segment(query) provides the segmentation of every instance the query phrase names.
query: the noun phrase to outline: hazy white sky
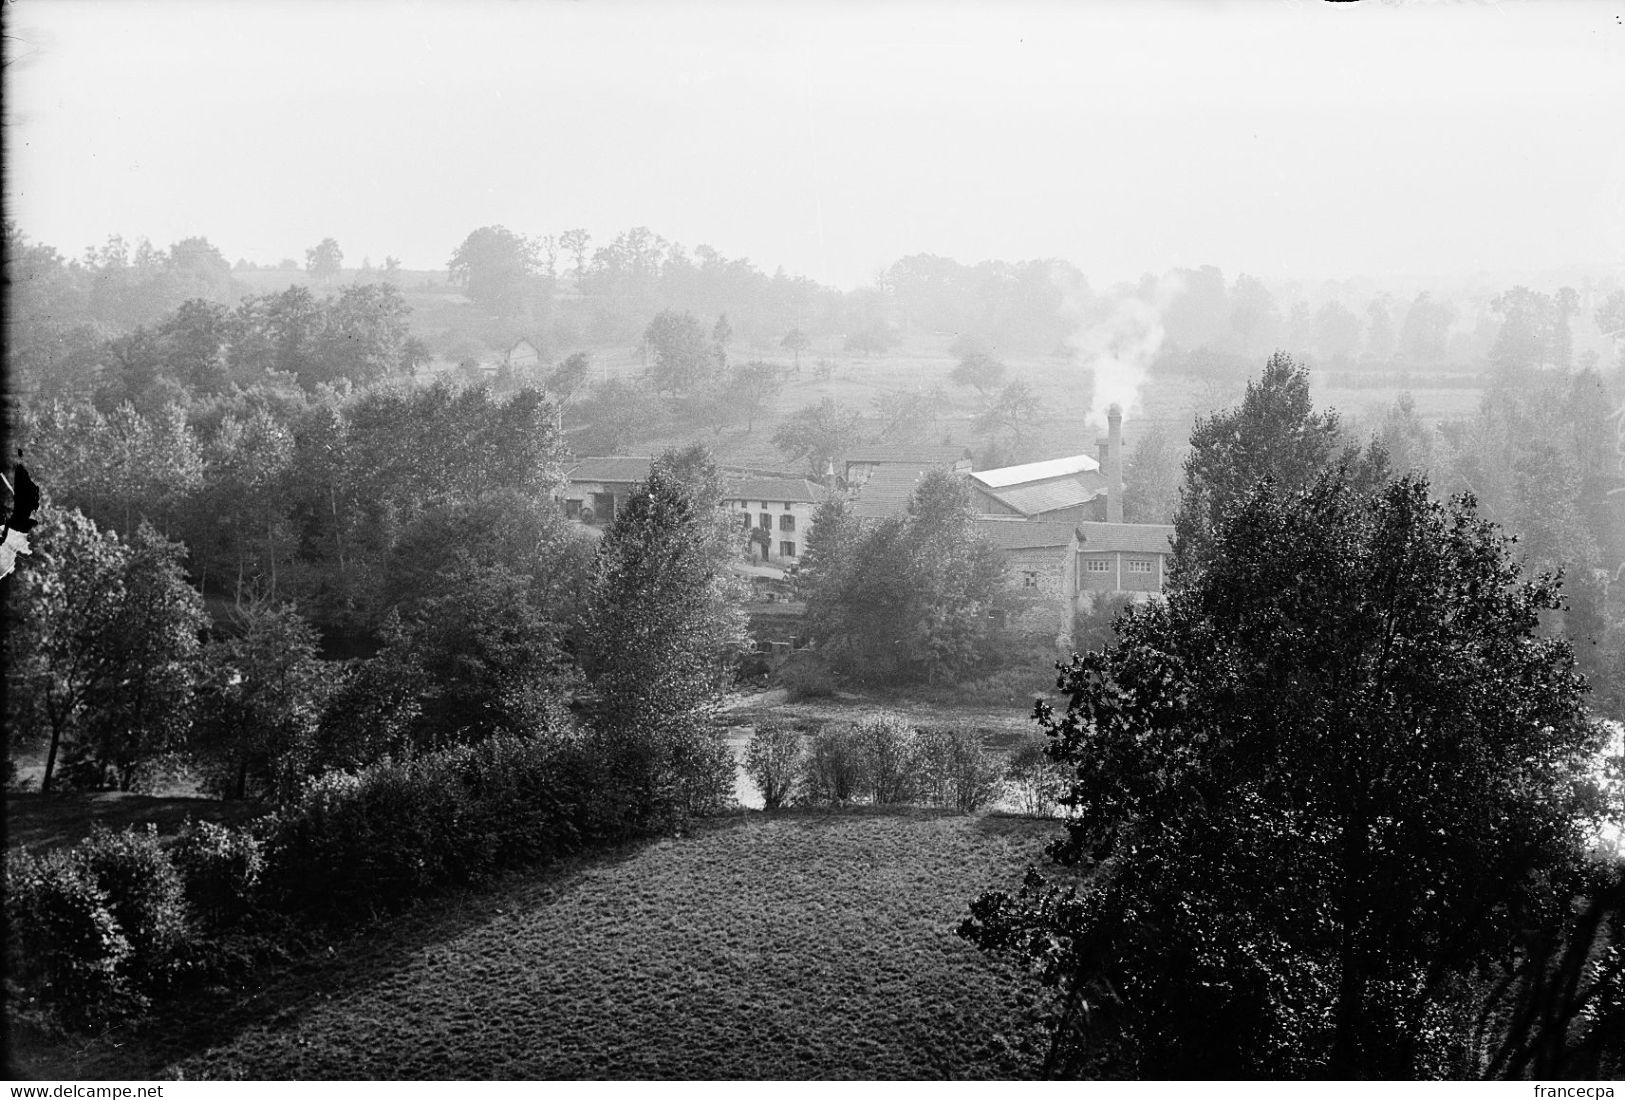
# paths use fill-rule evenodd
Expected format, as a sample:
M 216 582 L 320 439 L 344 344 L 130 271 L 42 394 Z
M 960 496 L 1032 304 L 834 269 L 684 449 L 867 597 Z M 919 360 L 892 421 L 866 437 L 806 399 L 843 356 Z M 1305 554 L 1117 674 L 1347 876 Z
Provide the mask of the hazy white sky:
M 11 0 L 7 26 L 5 210 L 28 235 L 72 255 L 114 233 L 164 244 L 204 234 L 229 258 L 270 264 L 334 235 L 351 265 L 396 254 L 409 267 L 441 267 L 469 230 L 492 223 L 535 236 L 584 226 L 600 245 L 629 226 L 850 288 L 907 253 L 932 252 L 965 261 L 1065 256 L 1097 283 L 1203 262 L 1271 278 L 1496 271 L 1625 260 L 1625 2 L 1380 3 L 855 3 L 596 2 Z

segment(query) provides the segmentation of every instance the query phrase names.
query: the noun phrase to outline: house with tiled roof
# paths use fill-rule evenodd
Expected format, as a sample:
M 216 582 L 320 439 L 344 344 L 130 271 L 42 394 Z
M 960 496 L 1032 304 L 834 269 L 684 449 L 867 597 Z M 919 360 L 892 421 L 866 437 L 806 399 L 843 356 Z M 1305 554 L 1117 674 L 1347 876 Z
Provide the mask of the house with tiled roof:
M 814 512 L 827 491 L 805 478 L 745 475 L 725 478 L 722 505 L 737 517 L 742 529 L 750 536 L 756 530 L 764 533 L 752 537 L 753 556 L 759 553 L 763 561 L 776 561 L 784 565 L 794 564 L 804 552 L 807 538 L 812 526 Z

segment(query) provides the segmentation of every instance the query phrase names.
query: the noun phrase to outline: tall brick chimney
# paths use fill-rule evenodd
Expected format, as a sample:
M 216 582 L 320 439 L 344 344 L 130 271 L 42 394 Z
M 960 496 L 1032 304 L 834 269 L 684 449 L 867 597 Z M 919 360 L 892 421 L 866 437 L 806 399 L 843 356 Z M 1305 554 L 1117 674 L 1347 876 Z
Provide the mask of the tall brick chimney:
M 1107 482 L 1107 522 L 1123 523 L 1123 509 L 1122 496 L 1123 492 L 1122 417 L 1122 408 L 1114 402 L 1108 409 L 1108 453 L 1104 471 Z
M 1097 438 L 1096 442 L 1101 472 L 1106 482 L 1106 522 L 1123 523 L 1122 490 L 1122 437 L 1121 433 L 1122 411 L 1120 406 L 1115 403 L 1108 408 L 1108 436 Z

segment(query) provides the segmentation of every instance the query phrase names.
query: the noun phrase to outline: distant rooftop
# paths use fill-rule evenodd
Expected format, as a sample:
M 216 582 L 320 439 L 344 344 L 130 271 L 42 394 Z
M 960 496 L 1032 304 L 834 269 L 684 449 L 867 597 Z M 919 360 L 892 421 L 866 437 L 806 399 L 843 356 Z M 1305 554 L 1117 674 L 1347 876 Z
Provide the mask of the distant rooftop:
M 887 518 L 906 514 L 908 503 L 919 481 L 924 477 L 926 470 L 905 466 L 894 468 L 882 466 L 857 491 L 857 495 L 851 506 L 851 515 L 862 518 Z
M 1002 550 L 1038 549 L 1069 546 L 1077 533 L 1074 524 L 1023 520 L 1016 518 L 978 517 L 976 521 L 977 534 L 987 539 Z
M 972 477 L 987 487 L 997 489 L 1032 482 L 1075 475 L 1099 470 L 1099 464 L 1096 459 L 1086 454 L 1072 456 L 1013 466 L 1004 467 L 972 473 Z
M 600 456 L 596 457 L 583 457 L 567 476 L 571 482 L 592 482 L 631 483 L 645 481 L 649 476 L 652 459 L 646 456 Z
M 844 460 L 847 464 L 860 463 L 914 464 L 922 469 L 937 466 L 951 466 L 970 457 L 963 446 L 936 444 L 869 444 L 857 447 L 846 453 Z
M 745 499 L 761 501 L 802 502 L 815 502 L 823 499 L 825 490 L 805 478 L 785 478 L 758 477 L 730 479 L 725 482 L 723 497 L 730 500 Z
M 1094 522 L 1085 522 L 1077 525 L 1081 552 L 1122 552 L 1156 554 L 1172 554 L 1173 525 L 1160 524 L 1137 524 Z

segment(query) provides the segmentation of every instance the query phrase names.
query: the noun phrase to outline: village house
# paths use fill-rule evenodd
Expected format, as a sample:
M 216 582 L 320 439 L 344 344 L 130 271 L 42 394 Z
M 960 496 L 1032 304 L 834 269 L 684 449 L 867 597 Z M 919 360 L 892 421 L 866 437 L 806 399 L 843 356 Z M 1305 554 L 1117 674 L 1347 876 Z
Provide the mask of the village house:
M 813 514 L 826 491 L 804 478 L 754 476 L 733 478 L 725 481 L 723 506 L 737 516 L 743 530 L 752 536 L 752 553 L 759 553 L 763 561 L 775 561 L 785 565 L 794 564 L 803 552 L 813 521 Z
M 541 364 L 541 353 L 528 339 L 521 338 L 506 351 L 503 364 L 515 372 L 538 368 Z

